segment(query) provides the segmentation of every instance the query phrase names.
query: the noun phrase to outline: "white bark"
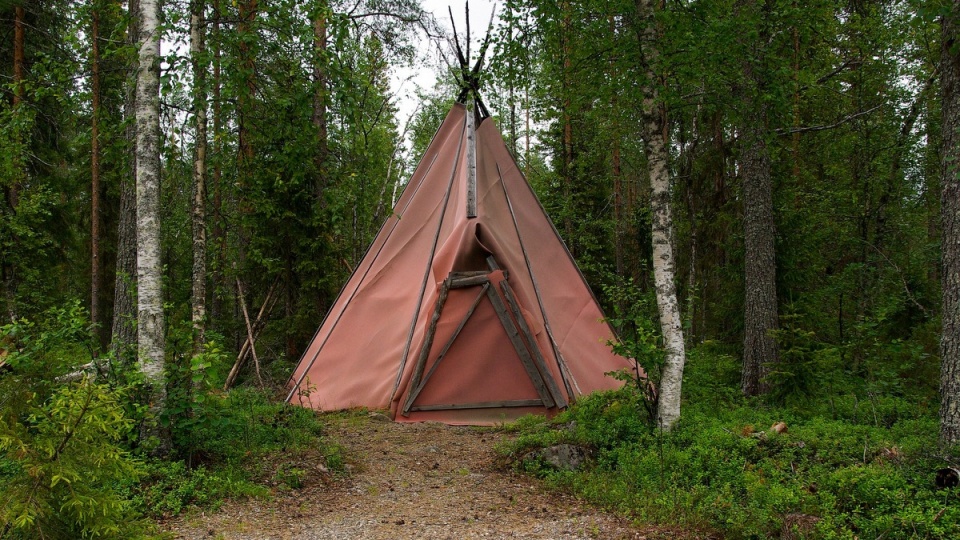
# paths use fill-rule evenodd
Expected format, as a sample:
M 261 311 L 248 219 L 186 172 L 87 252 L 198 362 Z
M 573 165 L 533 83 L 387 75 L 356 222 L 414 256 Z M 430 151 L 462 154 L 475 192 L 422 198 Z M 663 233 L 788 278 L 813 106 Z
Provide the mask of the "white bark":
M 139 50 L 139 68 L 137 78 L 136 103 L 137 136 L 136 165 L 137 259 L 138 293 L 138 357 L 140 368 L 152 390 L 150 409 L 155 412 L 162 410 L 165 402 L 164 359 L 165 351 L 161 283 L 159 204 L 160 165 L 159 130 L 159 7 L 158 0 L 140 0 L 141 39 Z
M 685 349 L 675 283 L 675 270 L 669 170 L 665 131 L 665 115 L 659 103 L 655 68 L 659 52 L 656 48 L 656 29 L 654 19 L 654 6 L 651 0 L 637 0 L 637 10 L 643 25 L 638 32 L 645 79 L 642 89 L 642 135 L 651 187 L 652 239 L 655 289 L 666 356 L 659 388 L 659 398 L 657 421 L 661 428 L 668 431 L 680 416 L 682 377 L 685 361 Z
M 194 111 L 196 126 L 196 140 L 193 175 L 193 199 L 192 220 L 193 242 L 192 293 L 192 323 L 194 331 L 194 353 L 198 355 L 202 350 L 206 318 L 206 217 L 205 211 L 206 185 L 207 119 L 205 66 L 201 58 L 204 47 L 202 28 L 202 17 L 204 9 L 204 0 L 193 0 L 191 12 L 190 31 L 190 45 L 194 77 Z

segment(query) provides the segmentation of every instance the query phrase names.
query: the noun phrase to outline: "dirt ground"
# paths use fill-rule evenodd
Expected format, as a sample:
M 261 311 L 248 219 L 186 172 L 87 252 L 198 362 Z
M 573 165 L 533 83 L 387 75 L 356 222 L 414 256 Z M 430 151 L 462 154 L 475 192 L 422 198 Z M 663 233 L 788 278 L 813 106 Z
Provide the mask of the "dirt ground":
M 333 417 L 330 435 L 340 440 L 350 461 L 348 475 L 327 474 L 322 465 L 307 465 L 318 469 L 299 490 L 277 490 L 272 500 L 250 500 L 227 503 L 214 513 L 195 513 L 160 524 L 177 539 L 251 539 L 304 540 L 333 539 L 474 539 L 485 538 L 548 539 L 651 539 L 691 537 L 683 533 L 655 528 L 638 528 L 626 520 L 594 508 L 573 497 L 548 490 L 541 482 L 497 466 L 494 446 L 510 435 L 498 430 L 428 424 L 396 424 L 375 413 L 367 417 Z

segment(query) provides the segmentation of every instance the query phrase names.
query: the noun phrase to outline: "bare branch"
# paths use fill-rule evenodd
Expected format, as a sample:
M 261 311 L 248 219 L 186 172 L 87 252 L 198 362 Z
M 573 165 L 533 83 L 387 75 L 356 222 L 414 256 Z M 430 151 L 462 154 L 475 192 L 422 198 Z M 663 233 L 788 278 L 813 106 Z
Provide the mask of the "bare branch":
M 848 69 L 857 69 L 863 62 L 861 58 L 853 58 L 845 61 L 834 69 L 817 79 L 815 84 L 822 84 L 835 76 Z
M 843 118 L 838 121 L 831 124 L 811 126 L 807 126 L 785 129 L 779 129 L 775 132 L 780 135 L 785 135 L 797 133 L 801 133 L 822 131 L 834 129 L 855 119 L 869 114 L 879 109 L 883 105 L 878 105 L 869 109 L 855 113 Z

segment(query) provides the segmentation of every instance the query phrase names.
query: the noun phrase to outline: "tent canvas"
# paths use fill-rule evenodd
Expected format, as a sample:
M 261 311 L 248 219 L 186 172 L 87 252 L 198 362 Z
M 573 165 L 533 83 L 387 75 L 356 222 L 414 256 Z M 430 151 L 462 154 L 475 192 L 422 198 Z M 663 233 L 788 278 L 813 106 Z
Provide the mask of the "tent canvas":
M 621 385 L 606 372 L 632 368 L 631 362 L 612 353 L 607 342 L 615 338 L 586 282 L 489 117 L 479 120 L 465 105 L 455 104 L 443 122 L 388 219 L 334 303 L 292 374 L 288 402 L 327 411 L 356 407 L 387 408 L 397 421 L 439 421 L 452 424 L 492 424 L 533 412 L 552 414 L 583 394 Z

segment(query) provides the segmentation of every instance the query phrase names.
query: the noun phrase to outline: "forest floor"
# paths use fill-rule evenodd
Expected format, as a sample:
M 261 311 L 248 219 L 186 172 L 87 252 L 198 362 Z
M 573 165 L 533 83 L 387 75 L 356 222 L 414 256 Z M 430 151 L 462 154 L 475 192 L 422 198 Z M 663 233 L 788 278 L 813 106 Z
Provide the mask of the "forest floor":
M 639 527 L 622 518 L 594 507 L 503 466 L 494 449 L 497 444 L 512 435 L 502 430 L 447 426 L 439 424 L 398 424 L 374 412 L 367 416 L 331 416 L 328 435 L 340 441 L 348 461 L 345 474 L 332 474 L 317 462 L 299 464 L 307 472 L 301 489 L 276 489 L 270 500 L 254 499 L 227 502 L 214 512 L 195 511 L 160 523 L 161 528 L 179 539 L 218 539 L 227 540 L 258 539 L 310 540 L 319 539 L 462 539 L 487 538 L 548 539 L 639 539 L 696 538 L 692 533 L 658 527 Z

